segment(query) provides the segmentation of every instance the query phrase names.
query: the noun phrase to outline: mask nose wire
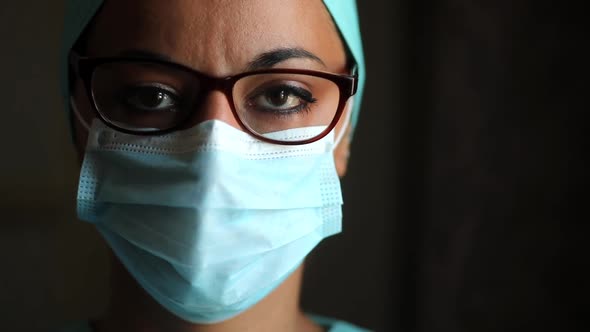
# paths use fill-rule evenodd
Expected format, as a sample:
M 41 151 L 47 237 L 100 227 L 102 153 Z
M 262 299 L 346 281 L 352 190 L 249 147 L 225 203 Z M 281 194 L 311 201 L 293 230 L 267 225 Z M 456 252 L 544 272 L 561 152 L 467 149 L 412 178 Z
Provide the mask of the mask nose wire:
M 77 118 L 85 129 L 87 130 L 85 131 L 90 131 L 90 127 L 89 125 L 84 119 L 78 109 L 75 102 L 73 97 L 70 97 L 70 105 L 73 111 Z

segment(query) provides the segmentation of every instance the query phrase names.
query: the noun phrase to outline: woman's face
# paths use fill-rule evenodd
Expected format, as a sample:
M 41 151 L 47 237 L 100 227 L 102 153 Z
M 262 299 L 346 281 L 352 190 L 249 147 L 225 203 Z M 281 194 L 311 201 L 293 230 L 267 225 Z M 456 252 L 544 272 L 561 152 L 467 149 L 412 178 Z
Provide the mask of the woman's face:
M 344 74 L 348 72 L 344 47 L 332 19 L 321 0 L 198 0 L 106 0 L 88 35 L 86 55 L 103 57 L 135 54 L 139 52 L 158 55 L 212 76 L 223 77 L 251 70 L 254 66 L 270 66 L 274 68 L 295 68 L 325 71 Z M 229 102 L 223 93 L 216 91 L 209 94 L 197 113 L 200 121 L 211 119 L 221 120 L 235 127 L 240 128 L 232 114 Z M 74 93 L 76 103 L 86 123 L 91 123 L 94 116 L 82 83 L 78 79 Z M 87 132 L 77 122 L 76 127 L 78 152 L 83 155 Z M 269 54 L 282 49 L 298 49 L 306 52 L 286 52 Z M 337 168 L 343 168 L 336 158 Z M 264 55 L 263 61 L 258 61 Z

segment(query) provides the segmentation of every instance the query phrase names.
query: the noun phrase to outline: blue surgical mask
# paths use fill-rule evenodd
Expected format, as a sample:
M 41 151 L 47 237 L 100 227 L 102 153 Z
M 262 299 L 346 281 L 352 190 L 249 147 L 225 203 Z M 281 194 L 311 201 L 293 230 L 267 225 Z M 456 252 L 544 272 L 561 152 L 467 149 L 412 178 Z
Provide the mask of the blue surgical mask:
M 205 121 L 190 129 L 162 136 L 135 136 L 114 131 L 97 119 L 90 126 L 78 193 L 78 217 L 95 225 L 119 259 L 137 281 L 157 302 L 182 319 L 197 323 L 212 323 L 228 319 L 244 311 L 262 299 L 285 280 L 302 262 L 308 253 L 323 239 L 341 231 L 341 190 L 332 155 L 334 140 L 332 133 L 318 141 L 306 145 L 288 146 L 265 143 L 219 120 Z M 309 127 L 270 133 L 275 138 L 285 138 L 292 135 L 312 137 L 325 127 Z

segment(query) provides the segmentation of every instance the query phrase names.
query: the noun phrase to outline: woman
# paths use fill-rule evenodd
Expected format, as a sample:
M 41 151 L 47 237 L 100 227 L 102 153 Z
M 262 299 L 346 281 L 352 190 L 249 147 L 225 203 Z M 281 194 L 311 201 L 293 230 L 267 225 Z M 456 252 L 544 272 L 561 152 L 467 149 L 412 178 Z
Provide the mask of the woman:
M 109 309 L 103 318 L 71 328 L 76 331 L 362 331 L 353 325 L 303 313 L 298 304 L 304 257 L 323 239 L 340 231 L 342 201 L 338 176 L 345 175 L 350 136 L 357 116 L 364 73 L 363 59 L 354 1 L 286 0 L 277 1 L 191 0 L 78 0 L 70 2 L 66 16 L 64 44 L 64 98 L 68 105 L 76 149 L 82 162 L 78 194 L 78 218 L 94 224 L 112 250 L 111 292 Z

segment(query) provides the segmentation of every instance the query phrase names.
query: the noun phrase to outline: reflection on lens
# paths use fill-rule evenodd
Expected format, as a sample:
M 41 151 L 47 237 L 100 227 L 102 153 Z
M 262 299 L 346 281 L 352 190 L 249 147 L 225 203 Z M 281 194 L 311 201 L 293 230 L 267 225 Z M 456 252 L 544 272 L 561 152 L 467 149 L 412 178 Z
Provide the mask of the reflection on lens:
M 278 141 L 289 142 L 301 141 L 310 139 L 318 136 L 324 132 L 329 126 L 314 126 L 312 127 L 296 128 L 284 130 L 269 132 L 260 135 L 266 138 Z

